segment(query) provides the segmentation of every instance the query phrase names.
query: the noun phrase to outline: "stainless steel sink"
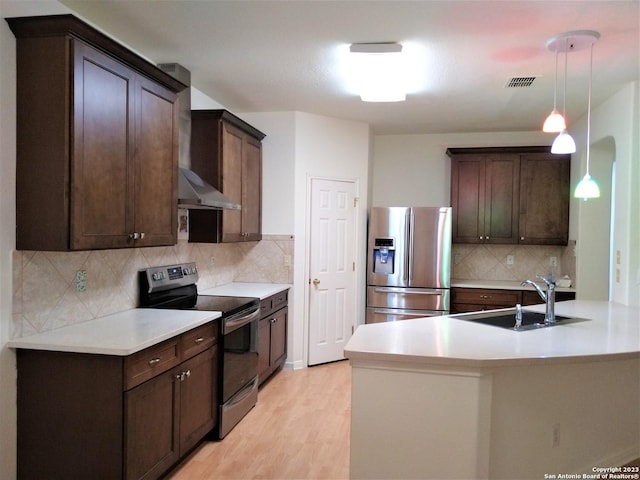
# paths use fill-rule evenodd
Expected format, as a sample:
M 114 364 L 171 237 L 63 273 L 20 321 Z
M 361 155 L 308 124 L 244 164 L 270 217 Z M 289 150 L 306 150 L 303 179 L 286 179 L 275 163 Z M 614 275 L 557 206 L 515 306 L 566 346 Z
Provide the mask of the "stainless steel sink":
M 525 331 L 585 321 L 589 319 L 556 315 L 556 319 L 555 323 L 544 323 L 545 314 L 526 310 L 522 310 L 522 326 L 516 330 L 515 325 L 515 307 L 514 309 L 495 311 L 485 311 L 476 313 L 453 315 L 449 316 L 452 318 L 495 326 L 516 331 Z

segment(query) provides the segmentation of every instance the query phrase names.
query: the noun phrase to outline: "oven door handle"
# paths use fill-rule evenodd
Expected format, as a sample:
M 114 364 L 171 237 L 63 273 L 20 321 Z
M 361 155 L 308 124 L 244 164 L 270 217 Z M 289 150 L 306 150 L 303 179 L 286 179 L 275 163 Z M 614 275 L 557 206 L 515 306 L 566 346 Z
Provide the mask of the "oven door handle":
M 257 319 L 260 315 L 260 307 L 258 306 L 254 311 L 247 315 L 235 318 L 224 320 L 223 325 L 223 334 L 229 333 Z

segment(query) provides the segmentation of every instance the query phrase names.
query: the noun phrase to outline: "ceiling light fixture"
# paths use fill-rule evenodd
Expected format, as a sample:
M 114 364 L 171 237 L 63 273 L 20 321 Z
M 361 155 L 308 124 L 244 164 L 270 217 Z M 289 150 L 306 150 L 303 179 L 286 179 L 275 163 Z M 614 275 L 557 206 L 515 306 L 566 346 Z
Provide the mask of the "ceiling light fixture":
M 574 31 L 566 32 L 553 37 L 547 41 L 547 48 L 556 53 L 561 52 L 565 52 L 565 66 L 564 85 L 563 108 L 563 113 L 566 123 L 566 97 L 567 93 L 566 89 L 567 77 L 567 58 L 569 52 L 577 51 L 593 45 L 599 39 L 600 35 L 598 32 L 589 30 Z M 567 131 L 565 122 L 565 127 L 556 138 L 552 145 L 551 152 L 557 154 L 565 154 L 574 153 L 576 150 L 574 141 Z
M 557 87 L 558 55 L 558 51 L 556 48 L 555 53 L 555 67 L 554 90 L 554 97 L 553 110 L 546 119 L 543 125 L 543 132 L 560 132 L 566 129 L 566 124 L 563 115 L 559 113 L 556 107 L 557 93 Z
M 403 63 L 402 44 L 391 42 L 384 43 L 356 43 L 349 46 L 353 61 L 352 72 L 357 77 L 354 81 L 362 101 L 371 102 L 389 102 L 404 101 L 406 97 L 406 82 L 405 67 Z

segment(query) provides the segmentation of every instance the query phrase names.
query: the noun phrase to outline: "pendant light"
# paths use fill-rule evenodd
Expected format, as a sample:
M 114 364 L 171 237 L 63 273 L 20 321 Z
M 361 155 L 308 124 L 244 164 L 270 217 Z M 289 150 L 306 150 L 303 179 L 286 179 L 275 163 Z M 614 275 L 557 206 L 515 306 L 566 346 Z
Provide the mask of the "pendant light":
M 551 148 L 551 153 L 556 154 L 567 154 L 574 153 L 576 150 L 575 142 L 571 136 L 566 130 L 566 122 L 565 125 L 561 130 L 559 134 L 554 141 Z M 568 37 L 564 37 L 565 66 L 564 78 L 563 99 L 563 120 L 566 119 L 566 92 L 567 74 L 568 52 L 569 48 Z
M 555 67 L 554 90 L 554 97 L 553 110 L 546 119 L 543 125 L 543 132 L 560 132 L 566 128 L 566 125 L 564 117 L 558 111 L 556 107 L 557 93 L 557 81 L 558 59 L 558 51 L 556 47 L 555 54 Z
M 586 173 L 582 180 L 577 185 L 574 193 L 574 197 L 583 198 L 585 201 L 590 198 L 596 198 L 600 197 L 600 190 L 596 182 L 589 176 L 590 152 L 590 138 L 591 116 L 591 101 L 592 79 L 593 51 L 593 45 L 597 39 L 597 37 L 592 44 L 591 42 L 590 55 L 590 64 L 589 79 L 588 98 L 587 121 L 586 155 Z

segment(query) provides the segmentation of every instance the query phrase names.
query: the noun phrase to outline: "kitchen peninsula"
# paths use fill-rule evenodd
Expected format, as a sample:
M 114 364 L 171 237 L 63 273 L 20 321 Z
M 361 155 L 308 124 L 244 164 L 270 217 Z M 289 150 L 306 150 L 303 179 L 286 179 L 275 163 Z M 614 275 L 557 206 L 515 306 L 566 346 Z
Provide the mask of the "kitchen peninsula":
M 569 301 L 556 304 L 556 314 L 590 319 L 582 322 L 520 332 L 444 316 L 360 326 L 344 350 L 352 368 L 351 478 L 544 478 L 545 474 L 591 473 L 594 467 L 621 465 L 640 456 L 640 309 L 607 302 Z M 526 307 L 533 311 L 544 312 L 544 305 Z

